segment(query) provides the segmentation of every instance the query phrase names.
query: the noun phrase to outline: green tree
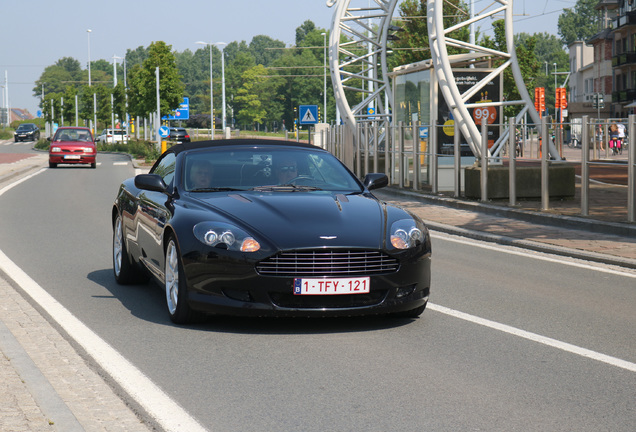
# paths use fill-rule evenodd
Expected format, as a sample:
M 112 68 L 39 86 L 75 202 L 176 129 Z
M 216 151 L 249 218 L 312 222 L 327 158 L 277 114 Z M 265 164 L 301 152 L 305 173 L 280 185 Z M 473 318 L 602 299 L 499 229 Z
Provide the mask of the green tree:
M 396 66 L 413 63 L 431 58 L 428 37 L 428 28 L 426 19 L 427 13 L 427 5 L 425 1 L 419 0 L 405 0 L 399 5 L 401 20 L 393 24 L 402 29 L 395 33 L 396 40 L 388 44 L 394 53 L 389 59 L 389 70 Z M 443 5 L 444 27 L 448 28 L 469 18 L 469 14 L 463 1 L 459 0 L 444 0 Z M 463 41 L 469 41 L 470 27 L 465 26 L 446 36 Z M 448 47 L 449 54 L 463 53 L 467 51 L 458 48 Z
M 563 13 L 559 16 L 558 23 L 558 32 L 563 43 L 567 46 L 574 42 L 587 40 L 599 31 L 598 27 L 600 20 L 599 12 L 594 7 L 600 2 L 597 0 L 578 0 L 574 9 L 568 8 L 564 9 Z
M 304 39 L 306 38 L 308 34 L 315 30 L 316 26 L 311 20 L 306 20 L 303 24 L 296 29 L 296 39 L 295 37 L 296 46 L 301 46 Z
M 259 95 L 261 88 L 266 80 L 263 76 L 267 73 L 263 65 L 257 65 L 245 71 L 241 76 L 243 83 L 241 87 L 237 90 L 237 94 L 234 99 L 238 109 L 237 116 L 240 123 L 246 124 L 261 123 L 267 114 Z
M 148 57 L 141 66 L 137 65 L 133 68 L 129 85 L 129 101 L 130 111 L 136 116 L 144 116 L 157 110 L 156 91 L 156 68 L 159 68 L 160 115 L 166 115 L 178 108 L 182 100 L 185 88 L 180 78 L 174 55 L 171 50 L 171 46 L 162 41 L 151 43 L 148 52 Z

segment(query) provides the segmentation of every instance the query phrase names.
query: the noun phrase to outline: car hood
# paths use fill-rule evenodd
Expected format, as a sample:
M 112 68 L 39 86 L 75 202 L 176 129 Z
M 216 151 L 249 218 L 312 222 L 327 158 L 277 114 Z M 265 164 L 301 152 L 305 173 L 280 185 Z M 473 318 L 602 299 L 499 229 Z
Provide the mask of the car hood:
M 325 192 L 265 193 L 244 192 L 195 198 L 214 211 L 222 214 L 256 235 L 264 237 L 280 249 L 287 249 L 313 247 L 348 247 L 383 248 L 386 229 L 386 210 L 384 205 L 371 197 L 362 195 L 348 195 Z

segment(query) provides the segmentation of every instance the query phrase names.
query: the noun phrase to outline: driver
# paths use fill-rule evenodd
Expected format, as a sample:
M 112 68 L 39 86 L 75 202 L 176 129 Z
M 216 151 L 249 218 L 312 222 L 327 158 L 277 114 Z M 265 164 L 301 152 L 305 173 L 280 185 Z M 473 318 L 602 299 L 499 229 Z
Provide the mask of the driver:
M 196 160 L 192 165 L 191 172 L 192 188 L 195 189 L 208 188 L 212 186 L 213 167 L 210 162 L 203 160 Z
M 279 184 L 288 184 L 290 181 L 298 176 L 297 171 L 297 165 L 296 161 L 290 158 L 284 158 L 277 164 L 275 169 Z

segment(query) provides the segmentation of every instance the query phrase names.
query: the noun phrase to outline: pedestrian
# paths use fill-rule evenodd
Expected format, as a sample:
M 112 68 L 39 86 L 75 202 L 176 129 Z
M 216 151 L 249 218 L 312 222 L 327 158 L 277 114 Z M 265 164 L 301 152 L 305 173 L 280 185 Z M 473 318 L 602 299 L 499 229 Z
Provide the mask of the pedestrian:
M 600 150 L 604 150 L 603 139 L 603 129 L 601 124 L 598 124 L 596 128 L 596 139 Z
M 617 147 L 618 137 L 618 128 L 616 123 L 612 123 L 610 126 L 609 133 L 609 147 L 612 153 L 612 155 L 614 155 L 618 153 Z
M 622 150 L 623 148 L 626 135 L 625 131 L 626 131 L 625 125 L 619 122 L 617 125 L 618 131 L 618 150 L 621 155 L 622 155 Z

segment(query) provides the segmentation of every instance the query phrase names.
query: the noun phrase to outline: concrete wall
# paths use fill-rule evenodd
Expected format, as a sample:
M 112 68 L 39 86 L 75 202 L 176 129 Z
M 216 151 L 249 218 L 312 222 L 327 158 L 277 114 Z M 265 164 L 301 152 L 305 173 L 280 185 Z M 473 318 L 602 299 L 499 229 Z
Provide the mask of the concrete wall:
M 551 165 L 548 170 L 549 196 L 553 198 L 575 197 L 575 169 L 573 165 Z M 541 167 L 516 167 L 516 198 L 541 198 Z M 488 167 L 488 184 L 487 193 L 489 199 L 502 199 L 509 198 L 509 167 L 498 166 Z M 465 196 L 469 198 L 481 198 L 481 167 L 466 167 L 465 172 Z

